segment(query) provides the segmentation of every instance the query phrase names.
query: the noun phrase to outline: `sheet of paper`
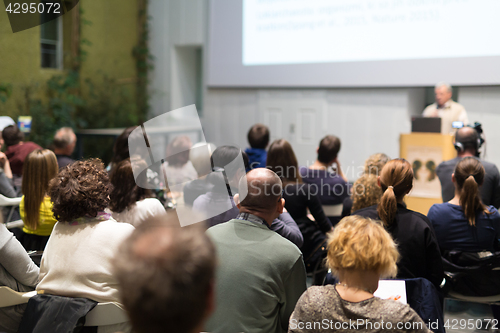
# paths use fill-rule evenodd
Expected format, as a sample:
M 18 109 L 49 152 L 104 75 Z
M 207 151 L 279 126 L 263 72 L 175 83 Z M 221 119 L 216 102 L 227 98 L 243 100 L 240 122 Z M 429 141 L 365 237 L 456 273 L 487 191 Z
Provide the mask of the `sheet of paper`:
M 391 299 L 396 299 L 402 303 L 407 304 L 406 290 L 405 281 L 403 280 L 380 280 L 379 283 L 378 288 L 374 294 L 374 296 L 384 299 L 393 298 Z

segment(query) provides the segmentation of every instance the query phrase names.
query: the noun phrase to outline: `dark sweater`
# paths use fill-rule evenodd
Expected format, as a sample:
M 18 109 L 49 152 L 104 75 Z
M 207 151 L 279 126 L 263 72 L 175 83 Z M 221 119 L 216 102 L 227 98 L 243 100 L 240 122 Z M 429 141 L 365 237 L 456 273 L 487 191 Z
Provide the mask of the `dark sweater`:
M 419 277 L 429 279 L 437 288 L 441 284 L 443 277 L 443 269 L 440 250 L 433 228 L 428 218 L 420 213 L 409 210 L 404 205 L 398 204 L 396 217 L 392 224 L 386 229 L 392 236 L 397 244 L 401 257 L 398 263 L 398 273 L 397 277 L 402 279 Z M 380 219 L 377 212 L 377 204 L 357 211 L 352 215 L 357 215 L 374 219 Z

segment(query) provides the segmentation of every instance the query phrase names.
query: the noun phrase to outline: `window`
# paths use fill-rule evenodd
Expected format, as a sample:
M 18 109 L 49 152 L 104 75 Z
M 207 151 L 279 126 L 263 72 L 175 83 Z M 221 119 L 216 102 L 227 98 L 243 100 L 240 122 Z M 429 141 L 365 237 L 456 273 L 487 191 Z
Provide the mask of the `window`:
M 41 68 L 47 68 L 62 69 L 62 37 L 62 18 L 61 16 L 54 18 L 54 14 L 41 13 L 40 16 L 41 22 L 47 22 L 42 24 L 41 25 L 41 45 L 40 43 L 41 51 Z

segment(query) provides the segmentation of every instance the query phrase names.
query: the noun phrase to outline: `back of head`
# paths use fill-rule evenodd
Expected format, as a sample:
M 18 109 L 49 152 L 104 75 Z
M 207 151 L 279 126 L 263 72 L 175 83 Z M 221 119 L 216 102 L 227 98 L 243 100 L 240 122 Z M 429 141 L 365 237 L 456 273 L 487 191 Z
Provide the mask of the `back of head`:
M 19 129 L 16 125 L 10 125 L 6 127 L 5 127 L 2 132 L 2 137 L 6 146 L 9 147 L 17 144 L 24 140 L 24 135 Z
M 455 141 L 454 145 L 456 150 L 459 155 L 465 153 L 463 152 L 468 152 L 473 155 L 478 155 L 478 153 L 480 142 L 480 137 L 478 132 L 474 128 L 466 126 L 461 128 L 456 131 L 455 136 Z
M 356 215 L 352 215 L 342 219 L 335 227 L 333 233 L 329 236 L 327 257 L 326 264 L 338 277 L 339 271 L 352 269 L 370 271 L 375 271 L 383 277 L 394 277 L 397 273 L 397 268 L 396 263 L 399 257 L 396 246 L 391 236 L 379 222 Z
M 409 162 L 403 159 L 393 159 L 386 164 L 383 168 L 380 175 L 380 184 L 383 194 L 377 209 L 379 216 L 385 225 L 389 225 L 393 222 L 397 212 L 397 201 L 401 199 L 412 189 L 413 183 L 413 170 Z
M 268 127 L 262 124 L 254 124 L 250 129 L 247 135 L 247 138 L 250 145 L 250 147 L 260 149 L 265 149 L 269 143 L 270 137 L 270 135 Z
M 127 241 L 122 244 L 114 263 L 116 277 L 122 290 L 121 297 L 132 324 L 135 333 L 158 333 L 166 331 L 180 333 L 191 333 L 202 328 L 203 322 L 211 311 L 212 286 L 214 281 L 216 261 L 215 248 L 200 224 L 180 227 L 175 213 L 161 219 L 146 221 L 137 228 Z
M 352 197 L 353 203 L 351 211 L 352 213 L 363 208 L 372 206 L 373 205 L 379 204 L 381 198 L 383 193 L 377 181 L 377 176 L 370 174 L 366 174 L 359 177 L 353 185 L 352 193 Z
M 339 138 L 335 136 L 331 135 L 327 135 L 321 140 L 319 145 L 318 150 L 317 158 L 319 162 L 326 164 L 330 163 L 336 159 L 341 147 L 341 142 Z
M 59 149 L 65 149 L 76 142 L 76 136 L 74 132 L 71 127 L 63 127 L 56 132 L 53 142 L 54 148 Z
M 167 148 L 167 156 L 169 156 L 165 159 L 169 162 L 169 166 L 180 167 L 184 166 L 189 160 L 189 151 L 192 146 L 192 142 L 188 136 L 178 136 L 171 141 Z
M 199 176 L 204 176 L 211 172 L 211 167 L 210 158 L 217 147 L 211 143 L 196 143 L 191 149 L 189 153 L 189 158 Z
M 390 161 L 390 157 L 383 153 L 378 153 L 370 156 L 365 162 L 364 169 L 364 173 L 367 174 L 371 174 L 377 176 L 379 176 L 382 169 L 387 162 Z
M 278 139 L 271 144 L 268 152 L 266 164 L 268 168 L 276 173 L 283 181 L 284 185 L 295 182 L 301 183 L 302 179 L 299 172 L 298 166 L 298 162 L 292 147 L 289 142 L 284 139 Z
M 104 167 L 103 163 L 98 159 L 91 159 L 82 161 L 76 161 L 60 171 L 55 178 L 50 181 L 48 190 L 53 206 L 53 212 L 56 219 L 60 222 L 70 222 L 84 216 L 95 217 L 107 207 L 109 203 L 109 197 L 112 187 L 110 183 L 108 174 Z
M 37 229 L 39 221 L 39 214 L 40 206 L 48 192 L 49 184 L 50 180 L 56 176 L 58 172 L 58 166 L 56 157 L 54 153 L 47 149 L 37 149 L 28 154 L 24 162 L 23 171 L 22 191 L 24 195 L 24 200 L 25 218 L 24 223 L 33 230 Z
M 483 184 L 485 175 L 485 169 L 479 160 L 473 157 L 465 157 L 455 166 L 454 176 L 457 188 L 460 192 L 460 197 L 459 202 L 469 222 L 474 227 L 477 213 L 480 211 L 490 214 L 487 207 L 483 205 L 480 196 L 479 187 Z
M 231 179 L 226 179 L 222 171 L 225 167 L 229 165 L 233 162 L 241 155 L 243 159 L 244 168 L 248 168 L 249 164 L 247 154 L 240 149 L 234 146 L 224 145 L 226 146 L 221 146 L 216 149 L 215 150 L 210 158 L 211 165 L 214 172 L 207 176 L 207 181 L 215 186 L 212 191 L 227 194 L 229 185 L 234 181 Z M 238 176 L 244 176 L 244 170 L 240 170 L 242 174 Z M 235 188 L 239 179 L 234 183 L 232 184 Z M 226 184 L 226 187 L 225 187 L 221 184 Z
M 147 166 L 145 161 L 141 160 L 134 160 L 133 165 L 130 159 L 125 159 L 113 167 L 110 176 L 110 181 L 113 187 L 113 188 L 110 194 L 110 200 L 109 207 L 111 211 L 119 213 L 123 211 L 142 199 L 153 196 L 151 190 L 142 188 L 137 185 L 137 183 L 142 184 L 146 183 L 146 179 L 139 180 L 136 182 L 134 178 L 133 166 L 141 169 L 146 169 Z M 144 172 L 139 175 L 139 177 L 146 178 L 146 173 Z M 133 159 L 137 157 L 132 157 Z
M 134 127 L 129 127 L 124 130 L 118 137 L 115 142 L 113 149 L 114 154 L 112 159 L 112 163 L 116 164 L 123 160 L 128 158 L 130 157 L 129 146 L 129 137 L 131 133 L 136 127 L 137 126 L 132 126 Z
M 240 210 L 243 210 L 247 212 L 255 212 L 268 213 L 276 210 L 278 203 L 282 196 L 282 183 L 278 175 L 269 169 L 261 168 L 251 170 L 247 173 L 246 177 L 242 177 L 239 184 L 239 191 L 240 195 L 246 193 L 246 195 L 240 203 Z

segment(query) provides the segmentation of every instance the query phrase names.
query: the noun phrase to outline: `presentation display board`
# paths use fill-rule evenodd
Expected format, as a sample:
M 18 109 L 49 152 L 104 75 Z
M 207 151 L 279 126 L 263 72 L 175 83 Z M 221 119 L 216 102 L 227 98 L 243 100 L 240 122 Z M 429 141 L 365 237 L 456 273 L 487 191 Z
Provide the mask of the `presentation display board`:
M 210 0 L 210 15 L 208 67 L 208 86 L 319 87 L 427 86 L 443 80 L 455 85 L 488 85 L 500 83 L 500 43 L 495 42 L 496 35 L 500 32 L 500 21 L 496 17 L 500 10 L 500 1 L 493 0 L 246 0 Z

